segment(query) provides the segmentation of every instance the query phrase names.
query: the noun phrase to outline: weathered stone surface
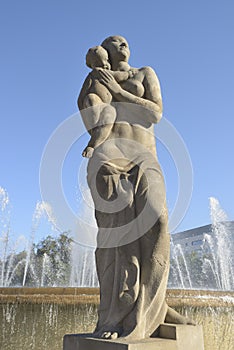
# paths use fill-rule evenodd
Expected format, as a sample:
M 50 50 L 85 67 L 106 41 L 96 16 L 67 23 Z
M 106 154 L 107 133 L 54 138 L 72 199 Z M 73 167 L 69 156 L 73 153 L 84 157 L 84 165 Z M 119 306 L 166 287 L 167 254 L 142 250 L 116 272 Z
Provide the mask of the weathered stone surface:
M 142 340 L 137 341 L 137 340 L 129 342 L 122 340 L 121 341 L 117 340 L 108 340 L 88 338 L 80 338 L 75 335 L 71 336 L 67 336 L 64 341 L 64 350 L 178 350 L 175 340 L 159 339 L 154 339 L 150 338 Z
M 149 338 L 138 340 L 129 340 L 122 338 L 115 340 L 93 339 L 90 334 L 78 335 L 66 335 L 64 338 L 64 345 L 63 350 L 204 350 L 202 328 L 201 326 L 176 325 L 162 324 L 158 330 L 158 338 Z
M 97 325 L 94 333 L 97 338 L 110 339 L 128 337 L 132 339 L 144 339 L 153 334 L 160 324 L 165 322 L 182 324 L 190 322 L 169 307 L 165 299 L 169 269 L 170 251 L 170 238 L 168 230 L 168 219 L 164 181 L 162 172 L 157 158 L 154 131 L 154 124 L 160 121 L 162 114 L 162 100 L 159 80 L 151 67 L 131 68 L 128 63 L 130 52 L 126 39 L 120 36 L 111 36 L 104 40 L 102 44 L 90 50 L 87 56 L 87 63 L 93 70 L 85 80 L 78 99 L 78 105 L 85 125 L 91 136 L 90 142 L 82 154 L 89 158 L 87 179 L 95 207 L 95 215 L 98 227 L 96 262 L 100 288 L 100 305 Z
M 176 340 L 178 350 L 184 350 L 182 349 L 189 350 L 204 350 L 204 344 L 202 326 L 184 325 L 162 324 L 164 325 L 160 325 L 159 330 L 159 336 L 160 338 L 171 339 Z

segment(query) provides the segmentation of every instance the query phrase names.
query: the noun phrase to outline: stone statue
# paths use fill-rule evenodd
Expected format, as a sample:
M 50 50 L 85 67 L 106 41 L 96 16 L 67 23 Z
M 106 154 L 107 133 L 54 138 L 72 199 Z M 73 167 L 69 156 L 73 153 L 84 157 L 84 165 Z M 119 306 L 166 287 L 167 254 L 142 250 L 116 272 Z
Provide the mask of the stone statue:
M 88 75 L 82 90 L 82 93 L 79 98 L 79 108 L 82 109 L 92 106 L 93 107 L 88 126 L 86 120 L 86 126 L 91 134 L 91 138 L 87 146 L 82 153 L 83 156 L 89 158 L 92 156 L 94 149 L 107 139 L 116 116 L 116 110 L 109 104 L 112 100 L 112 96 L 108 89 L 104 85 L 99 83 L 97 71 L 94 68 L 103 68 L 108 70 L 118 83 L 126 81 L 134 75 L 128 64 L 124 65 L 126 70 L 118 71 L 111 71 L 111 65 L 110 65 L 107 51 L 101 46 L 95 46 L 97 47 L 90 48 L 86 56 L 86 65 L 94 70 Z
M 95 215 L 98 227 L 96 258 L 96 264 L 100 287 L 100 304 L 97 324 L 94 335 L 101 338 L 112 339 L 123 337 L 130 339 L 140 339 L 151 336 L 162 323 L 192 324 L 189 320 L 181 316 L 167 305 L 165 298 L 169 269 L 170 251 L 170 238 L 168 230 L 168 219 L 163 175 L 157 159 L 154 132 L 154 124 L 160 121 L 162 114 L 162 101 L 159 80 L 151 67 L 131 68 L 128 63 L 130 53 L 127 41 L 122 36 L 110 36 L 101 45 L 89 50 L 85 61 L 92 70 L 85 80 L 78 99 L 78 105 L 85 125 L 92 137 L 82 155 L 89 157 L 87 178 L 95 206 Z

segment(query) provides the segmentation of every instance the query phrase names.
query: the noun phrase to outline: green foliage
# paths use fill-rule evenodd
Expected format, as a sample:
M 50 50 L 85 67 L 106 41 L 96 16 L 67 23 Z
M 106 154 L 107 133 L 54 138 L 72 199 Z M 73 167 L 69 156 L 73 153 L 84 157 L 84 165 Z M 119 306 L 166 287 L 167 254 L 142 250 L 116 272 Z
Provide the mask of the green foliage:
M 171 287 L 187 288 L 206 289 L 215 289 L 216 283 L 214 279 L 214 275 L 210 269 L 210 271 L 204 270 L 204 264 L 205 260 L 212 261 L 212 257 L 208 254 L 202 254 L 201 252 L 193 251 L 193 252 L 184 254 L 184 259 L 180 254 L 177 258 L 177 262 L 175 259 L 171 258 L 170 267 L 169 281 L 168 286 Z M 186 261 L 186 266 L 184 265 Z
M 72 240 L 67 233 L 63 233 L 57 238 L 49 235 L 44 239 L 34 246 L 34 261 L 36 266 L 41 270 L 41 276 L 40 285 L 45 286 L 67 285 L 69 281 L 70 273 L 70 262 L 71 244 Z
M 16 253 L 9 254 L 4 262 L 3 280 L 5 281 L 5 286 L 22 286 L 24 275 L 26 275 L 25 286 L 65 286 L 69 284 L 71 266 L 70 261 L 72 240 L 68 232 L 65 232 L 56 237 L 49 235 L 37 244 L 33 244 L 31 251 L 26 252 L 26 250 Z M 3 262 L 0 260 L 0 267 L 3 266 Z

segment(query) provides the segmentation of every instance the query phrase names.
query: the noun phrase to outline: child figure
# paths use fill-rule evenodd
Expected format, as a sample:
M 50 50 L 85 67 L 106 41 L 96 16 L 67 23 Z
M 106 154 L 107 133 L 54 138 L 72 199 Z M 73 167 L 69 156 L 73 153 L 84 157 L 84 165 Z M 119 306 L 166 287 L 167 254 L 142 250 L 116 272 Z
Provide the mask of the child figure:
M 92 120 L 83 119 L 91 135 L 91 138 L 87 146 L 82 153 L 82 156 L 88 158 L 92 157 L 94 149 L 96 148 L 106 140 L 116 119 L 116 109 L 111 105 L 112 97 L 108 89 L 104 85 L 99 82 L 95 68 L 107 69 L 113 76 L 118 83 L 126 81 L 133 76 L 133 72 L 127 69 L 131 67 L 126 63 L 127 67 L 123 67 L 123 71 L 111 71 L 111 66 L 108 59 L 108 52 L 101 46 L 96 46 L 88 50 L 86 57 L 86 62 L 87 66 L 93 69 L 89 74 L 84 83 L 85 88 L 84 90 L 88 91 L 85 96 L 81 93 L 78 101 L 78 105 L 80 110 L 90 107 L 93 107 L 89 117 Z

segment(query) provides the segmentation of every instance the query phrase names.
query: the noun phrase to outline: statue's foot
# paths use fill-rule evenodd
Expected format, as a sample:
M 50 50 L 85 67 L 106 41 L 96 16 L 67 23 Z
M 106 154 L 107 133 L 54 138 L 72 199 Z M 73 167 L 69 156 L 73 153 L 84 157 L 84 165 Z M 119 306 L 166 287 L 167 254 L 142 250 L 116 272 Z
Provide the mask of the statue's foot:
M 169 306 L 168 309 L 165 319 L 165 323 L 180 324 L 194 325 L 195 327 L 196 323 L 194 321 L 186 317 L 181 315 L 177 312 L 171 308 Z
M 95 149 L 89 146 L 88 146 L 83 150 L 82 155 L 83 157 L 90 158 L 92 157 L 94 150 Z
M 117 326 L 116 328 L 110 329 L 112 330 L 108 329 L 110 330 L 101 329 L 97 331 L 95 331 L 93 335 L 97 338 L 104 339 L 118 339 L 116 338 L 120 337 L 120 328 L 119 330 Z
M 117 339 L 119 336 L 118 332 L 114 332 L 106 331 L 107 332 L 103 332 L 101 336 L 102 339 Z

